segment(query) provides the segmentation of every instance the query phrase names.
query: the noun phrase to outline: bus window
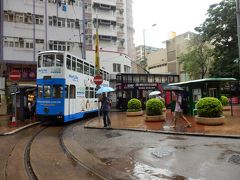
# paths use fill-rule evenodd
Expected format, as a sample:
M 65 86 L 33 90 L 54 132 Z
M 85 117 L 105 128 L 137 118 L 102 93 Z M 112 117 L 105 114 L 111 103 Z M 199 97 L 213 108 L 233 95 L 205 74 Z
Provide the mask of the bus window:
M 89 64 L 85 62 L 84 65 L 84 74 L 89 75 Z
M 82 61 L 79 59 L 77 59 L 77 72 L 82 73 L 83 73 L 83 61 Z
M 57 54 L 56 57 L 56 66 L 58 66 L 62 67 L 63 65 L 63 55 L 61 54 Z
M 45 67 L 50 67 L 54 66 L 55 55 L 53 54 L 46 54 L 44 55 L 43 56 L 43 62 L 42 66 Z
M 50 98 L 51 96 L 51 86 L 49 85 L 44 85 L 43 88 L 43 97 L 46 98 Z
M 38 57 L 38 66 L 40 69 L 42 62 L 42 56 L 40 54 Z
M 65 88 L 65 99 L 68 99 L 69 96 L 67 95 L 69 94 L 68 91 L 68 87 L 70 86 L 66 85 Z
M 94 98 L 94 88 L 91 88 L 90 86 L 90 98 Z
M 53 85 L 53 98 L 62 98 L 63 93 L 63 89 L 62 85 Z
M 94 76 L 94 66 L 92 65 L 90 65 L 90 76 Z
M 43 97 L 43 87 L 42 86 L 38 86 L 37 89 L 38 93 L 38 97 L 41 98 Z
M 75 99 L 76 97 L 76 89 L 75 85 L 70 85 L 70 99 Z
M 76 71 L 76 58 L 74 57 L 72 57 L 72 70 L 75 71 Z
M 66 66 L 67 64 L 67 69 L 71 70 L 71 56 L 69 55 L 67 55 L 67 59 L 66 64 L 67 62 Z

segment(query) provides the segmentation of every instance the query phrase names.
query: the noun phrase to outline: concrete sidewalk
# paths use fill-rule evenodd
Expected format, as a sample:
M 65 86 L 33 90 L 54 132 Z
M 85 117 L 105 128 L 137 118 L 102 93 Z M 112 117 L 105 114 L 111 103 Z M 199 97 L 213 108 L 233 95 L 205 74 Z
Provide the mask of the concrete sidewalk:
M 15 123 L 11 123 L 12 121 L 12 119 L 10 115 L 0 115 L 0 136 L 3 135 L 10 135 L 20 131 L 26 128 L 39 123 L 40 122 L 38 122 L 34 120 L 27 119 L 23 121 L 19 120 L 16 120 Z
M 166 133 L 172 134 L 197 135 L 213 136 L 230 137 L 240 137 L 240 105 L 236 106 L 233 106 L 233 116 L 231 116 L 231 111 L 224 111 L 223 113 L 226 119 L 226 123 L 223 125 L 213 126 L 201 125 L 196 123 L 193 116 L 186 116 L 187 120 L 191 122 L 192 126 L 191 128 L 186 128 L 186 123 L 182 121 L 177 122 L 177 128 L 172 128 L 170 127 L 173 118 L 173 114 L 170 110 L 166 110 L 165 114 L 166 116 L 166 120 L 162 122 L 146 122 L 144 115 L 140 116 L 130 117 L 126 116 L 126 112 L 117 112 L 113 111 L 109 113 L 112 124 L 110 129 L 117 129 L 121 130 L 126 129 L 131 130 L 148 131 Z M 85 124 L 85 128 L 103 128 L 103 122 L 102 117 L 96 117 Z

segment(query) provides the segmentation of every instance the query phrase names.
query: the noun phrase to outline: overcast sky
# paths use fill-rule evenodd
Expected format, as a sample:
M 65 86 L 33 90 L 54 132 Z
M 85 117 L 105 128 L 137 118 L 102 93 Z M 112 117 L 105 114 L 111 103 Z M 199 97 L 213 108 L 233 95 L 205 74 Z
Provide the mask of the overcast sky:
M 190 31 L 194 32 L 194 27 L 198 26 L 203 23 L 207 16 L 206 17 L 207 10 L 211 4 L 218 3 L 222 0 L 133 0 L 133 17 L 135 33 L 134 36 L 134 42 L 136 46 L 143 44 L 143 30 L 146 29 L 145 34 L 145 44 L 150 46 L 157 47 L 162 47 L 162 42 L 168 39 L 170 32 L 175 31 L 177 35 L 181 34 L 185 32 Z M 153 24 L 157 24 L 156 26 L 152 27 Z

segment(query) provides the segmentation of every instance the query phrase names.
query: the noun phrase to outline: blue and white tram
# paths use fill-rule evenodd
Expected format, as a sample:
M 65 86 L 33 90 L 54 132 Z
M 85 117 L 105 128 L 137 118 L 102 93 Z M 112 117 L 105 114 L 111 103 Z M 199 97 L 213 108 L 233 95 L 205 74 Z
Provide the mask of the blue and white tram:
M 98 111 L 98 101 L 95 94 L 96 86 L 93 80 L 95 73 L 95 69 L 94 65 L 67 52 L 61 51 L 43 51 L 38 54 L 37 81 L 37 91 L 36 116 L 38 120 L 42 121 L 67 122 L 75 120 L 84 117 L 84 115 Z M 109 86 L 109 73 L 101 68 L 100 73 L 103 78 L 103 86 Z

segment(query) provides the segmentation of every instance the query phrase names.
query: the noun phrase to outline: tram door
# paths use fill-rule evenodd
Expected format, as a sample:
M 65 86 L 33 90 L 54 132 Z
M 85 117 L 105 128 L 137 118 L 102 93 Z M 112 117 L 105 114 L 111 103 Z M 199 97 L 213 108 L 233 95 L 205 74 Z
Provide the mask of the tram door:
M 69 104 L 68 108 L 69 107 L 68 111 L 70 116 L 70 119 L 74 118 L 75 110 L 76 96 L 76 89 L 75 85 L 70 85 L 69 96 Z

